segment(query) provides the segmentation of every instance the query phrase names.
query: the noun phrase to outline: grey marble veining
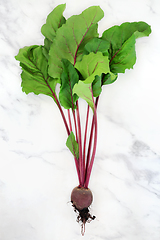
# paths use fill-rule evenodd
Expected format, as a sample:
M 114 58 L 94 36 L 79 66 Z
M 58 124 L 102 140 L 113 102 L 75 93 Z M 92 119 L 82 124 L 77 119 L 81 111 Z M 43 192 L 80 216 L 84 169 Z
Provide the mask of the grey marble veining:
M 48 0 L 44 1 L 40 0 L 0 0 L 0 240 L 76 240 L 80 239 L 97 240 L 160 240 L 160 234 L 160 104 L 159 58 L 160 48 L 159 44 L 160 34 L 159 28 L 160 20 L 160 0 L 123 0 L 75 1 L 67 0 L 64 14 L 67 18 L 74 14 L 78 14 L 86 8 L 92 5 L 100 5 L 106 14 L 99 24 L 100 35 L 106 28 L 129 21 L 145 21 L 152 26 L 152 34 L 147 38 L 138 39 L 136 44 L 137 60 L 133 70 L 129 70 L 124 74 L 119 74 L 119 79 L 113 84 L 104 88 L 98 107 L 98 142 L 96 158 L 90 182 L 90 186 L 94 195 L 94 201 L 90 211 L 95 215 L 97 219 L 86 225 L 86 232 L 83 238 L 80 233 L 80 226 L 76 221 L 76 216 L 71 206 L 70 195 L 72 188 L 78 184 L 73 158 L 65 146 L 66 134 L 60 115 L 52 99 L 43 95 L 36 96 L 32 94 L 27 95 L 21 91 L 20 67 L 14 57 L 18 52 L 19 48 L 35 44 L 43 44 L 43 37 L 40 31 L 41 27 L 45 22 L 47 14 L 61 2 Z

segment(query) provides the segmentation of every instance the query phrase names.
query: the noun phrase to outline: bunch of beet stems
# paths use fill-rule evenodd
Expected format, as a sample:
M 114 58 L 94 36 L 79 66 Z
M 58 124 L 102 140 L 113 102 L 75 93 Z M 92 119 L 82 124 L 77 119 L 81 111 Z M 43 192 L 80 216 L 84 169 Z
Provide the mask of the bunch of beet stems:
M 52 94 L 52 95 L 59 109 L 66 129 L 68 136 L 70 135 L 71 131 L 73 131 L 73 127 L 74 125 L 76 140 L 77 141 L 79 148 L 79 158 L 77 159 L 75 152 L 74 155 L 75 164 L 78 176 L 79 183 L 79 187 L 89 188 L 88 187 L 90 178 L 93 165 L 95 157 L 97 142 L 97 107 L 99 98 L 98 96 L 95 100 L 92 92 L 92 99 L 94 104 L 93 115 L 91 125 L 89 140 L 88 147 L 88 151 L 86 155 L 87 135 L 88 127 L 89 113 L 90 107 L 88 104 L 87 110 L 85 128 L 84 136 L 84 140 L 82 142 L 81 123 L 78 99 L 76 102 L 76 108 L 74 111 L 74 107 L 71 109 L 67 109 L 68 115 L 68 121 L 67 123 L 66 117 L 62 108 L 57 98 L 55 93 L 54 93 L 51 88 Z M 73 116 L 73 123 L 71 120 L 71 113 Z

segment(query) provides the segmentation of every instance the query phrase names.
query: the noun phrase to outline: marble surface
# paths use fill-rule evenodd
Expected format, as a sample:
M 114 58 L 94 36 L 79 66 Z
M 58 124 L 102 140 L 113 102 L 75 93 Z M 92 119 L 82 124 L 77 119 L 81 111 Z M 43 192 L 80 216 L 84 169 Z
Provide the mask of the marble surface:
M 104 88 L 99 102 L 98 115 L 99 126 L 98 133 L 98 142 L 96 158 L 89 186 L 94 193 L 94 201 L 90 210 L 96 216 L 96 220 L 86 226 L 86 232 L 83 238 L 80 233 L 80 227 L 76 220 L 76 216 L 69 201 L 71 191 L 78 183 L 73 158 L 65 146 L 66 134 L 59 112 L 51 98 L 43 95 L 36 96 L 32 94 L 27 95 L 21 91 L 21 80 L 20 76 L 21 70 L 18 63 L 14 58 L 20 48 L 34 44 L 43 44 L 43 37 L 40 31 L 41 26 L 45 23 L 46 17 L 58 4 L 63 3 L 57 0 L 0 0 L 0 240 L 76 240 L 80 239 L 95 240 L 160 240 L 160 83 L 159 79 L 160 33 L 159 29 L 160 21 L 160 0 L 101 0 L 97 1 L 85 0 L 78 1 L 66 0 L 67 5 L 64 14 L 66 18 L 79 13 L 86 8 L 92 5 L 100 5 L 106 14 L 99 24 L 99 33 L 116 24 L 128 21 L 145 21 L 152 26 L 152 33 L 149 37 L 138 39 L 136 44 L 137 60 L 133 70 L 129 70 L 124 74 L 120 74 L 117 82 Z

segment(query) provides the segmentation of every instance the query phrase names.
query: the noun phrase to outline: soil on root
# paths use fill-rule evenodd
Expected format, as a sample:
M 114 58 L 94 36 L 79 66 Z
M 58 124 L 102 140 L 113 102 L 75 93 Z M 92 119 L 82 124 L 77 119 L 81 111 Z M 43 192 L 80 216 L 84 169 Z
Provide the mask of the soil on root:
M 74 210 L 77 214 L 78 212 L 77 221 L 79 223 L 81 223 L 81 232 L 82 236 L 84 235 L 85 231 L 85 224 L 88 223 L 89 223 L 96 218 L 95 216 L 91 216 L 90 211 L 89 213 L 89 208 L 84 208 L 81 210 L 77 209 L 72 203 L 73 208 L 74 206 Z

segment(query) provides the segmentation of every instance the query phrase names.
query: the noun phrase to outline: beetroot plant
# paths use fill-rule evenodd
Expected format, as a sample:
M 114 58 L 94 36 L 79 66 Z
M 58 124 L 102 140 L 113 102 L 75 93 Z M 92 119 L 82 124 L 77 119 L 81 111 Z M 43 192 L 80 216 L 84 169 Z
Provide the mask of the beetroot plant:
M 65 8 L 65 4 L 61 4 L 56 7 L 48 16 L 44 25 L 42 26 L 41 31 L 44 36 L 44 45 L 34 45 L 25 47 L 20 49 L 18 55 L 15 57 L 20 63 L 22 70 L 21 76 L 22 80 L 21 84 L 23 92 L 27 94 L 32 92 L 37 95 L 44 94 L 52 97 L 59 110 L 63 120 L 67 135 L 66 145 L 73 155 L 78 178 L 77 186 L 73 190 L 71 194 L 71 201 L 74 209 L 78 214 L 77 220 L 81 222 L 82 228 L 82 234 L 84 234 L 85 228 L 85 223 L 95 218 L 88 211 L 93 199 L 92 191 L 88 188 L 92 169 L 95 158 L 97 142 L 97 110 L 99 98 L 103 87 L 116 81 L 119 73 L 125 73 L 125 69 L 131 69 L 136 62 L 135 43 L 137 38 L 147 36 L 151 33 L 151 28 L 146 22 L 127 22 L 112 27 L 104 31 L 100 37 L 98 33 L 98 22 L 103 18 L 104 14 L 103 10 L 98 6 L 91 6 L 78 15 L 74 15 L 66 20 L 63 14 Z M 86 101 L 86 117 L 82 127 L 82 111 L 84 111 L 79 104 L 81 98 Z

